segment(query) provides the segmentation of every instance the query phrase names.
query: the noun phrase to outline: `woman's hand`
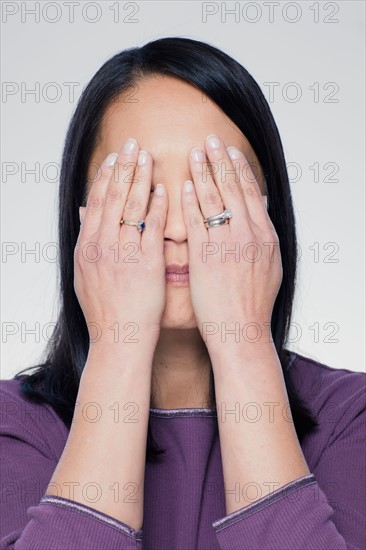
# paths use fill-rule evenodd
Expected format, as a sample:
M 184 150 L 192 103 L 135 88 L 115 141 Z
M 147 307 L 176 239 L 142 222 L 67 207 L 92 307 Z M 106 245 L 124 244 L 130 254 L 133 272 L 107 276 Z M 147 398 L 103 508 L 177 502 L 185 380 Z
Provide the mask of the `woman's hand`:
M 227 332 L 239 327 L 240 341 L 246 337 L 251 341 L 258 339 L 270 341 L 270 324 L 274 303 L 281 284 L 283 275 L 278 236 L 267 212 L 260 188 L 243 153 L 234 148 L 227 148 L 217 136 L 211 136 L 213 148 L 209 146 L 210 139 L 206 139 L 205 146 L 208 159 L 213 168 L 212 172 L 207 169 L 207 159 L 204 152 L 201 161 L 191 153 L 189 161 L 194 184 L 191 192 L 187 192 L 183 185 L 182 196 L 183 212 L 188 235 L 190 289 L 192 304 L 201 334 L 208 348 L 216 342 L 235 341 L 233 334 Z M 230 223 L 206 229 L 203 219 L 222 212 L 225 208 L 232 211 Z M 228 150 L 236 155 L 234 160 L 229 157 Z
M 161 319 L 165 305 L 166 284 L 165 277 L 165 263 L 163 251 L 163 233 L 166 221 L 168 199 L 166 190 L 160 185 L 155 188 L 164 190 L 163 195 L 158 195 L 155 190 L 149 210 L 148 205 L 151 190 L 152 156 L 146 152 L 140 151 L 137 143 L 132 141 L 120 150 L 119 154 L 113 153 L 107 157 L 101 166 L 90 190 L 86 207 L 80 207 L 81 228 L 74 254 L 74 288 L 87 323 L 91 340 L 99 340 L 101 331 L 108 335 L 107 340 L 131 342 L 140 341 L 141 331 L 158 337 Z M 122 218 L 133 221 L 144 220 L 147 210 L 146 229 L 140 233 L 137 227 L 119 223 Z

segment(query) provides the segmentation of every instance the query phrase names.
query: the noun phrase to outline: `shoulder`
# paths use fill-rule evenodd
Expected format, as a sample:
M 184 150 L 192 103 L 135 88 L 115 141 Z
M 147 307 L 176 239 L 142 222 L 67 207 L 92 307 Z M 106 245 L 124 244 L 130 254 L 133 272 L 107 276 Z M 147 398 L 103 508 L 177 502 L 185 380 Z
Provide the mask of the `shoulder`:
M 365 427 L 366 423 L 366 373 L 351 370 L 347 368 L 339 369 L 298 353 L 291 352 L 291 357 L 288 368 L 291 380 L 297 395 L 306 405 L 317 422 L 316 428 L 303 442 L 302 447 L 309 465 L 312 471 L 321 463 L 322 458 L 330 452 L 334 460 L 344 461 L 344 452 L 338 449 L 348 449 L 348 453 L 357 454 L 359 448 L 364 448 L 366 441 Z
M 366 410 L 366 372 L 353 371 L 349 368 L 335 368 L 314 359 L 292 351 L 288 369 L 295 389 L 298 395 L 307 405 L 317 418 L 318 422 L 333 425 L 335 432 L 339 433 L 349 425 L 358 415 L 363 415 L 365 420 Z
M 351 405 L 354 400 L 360 398 L 361 403 L 365 404 L 365 399 L 366 377 L 366 373 L 362 372 L 354 371 L 349 368 L 335 368 L 328 365 L 317 360 L 295 352 L 291 352 L 291 356 L 288 368 L 292 382 L 300 397 L 307 401 L 316 412 L 320 412 L 325 404 L 331 402 L 340 405 L 345 402 Z
M 2 420 L 12 417 L 15 422 L 20 421 L 27 426 L 31 417 L 29 413 L 41 413 L 45 414 L 46 409 L 48 414 L 50 414 L 44 403 L 37 403 L 27 397 L 21 390 L 20 386 L 22 381 L 27 378 L 27 375 L 23 375 L 19 378 L 4 379 L 0 380 L 0 388 L 1 410 Z
M 24 400 L 24 396 L 20 393 L 20 382 L 26 378 L 27 378 L 27 375 L 24 375 L 18 378 L 4 379 L 0 379 L 0 394 L 2 400 L 7 398 L 13 400 Z
M 0 380 L 0 435 L 3 437 L 10 437 L 15 438 L 18 442 L 22 441 L 37 447 L 42 453 L 53 458 L 55 451 L 57 456 L 67 437 L 67 430 L 63 423 L 54 410 L 48 403 L 42 402 L 35 402 L 21 392 L 20 385 L 22 380 L 28 376 L 23 374 L 20 378 L 4 379 Z

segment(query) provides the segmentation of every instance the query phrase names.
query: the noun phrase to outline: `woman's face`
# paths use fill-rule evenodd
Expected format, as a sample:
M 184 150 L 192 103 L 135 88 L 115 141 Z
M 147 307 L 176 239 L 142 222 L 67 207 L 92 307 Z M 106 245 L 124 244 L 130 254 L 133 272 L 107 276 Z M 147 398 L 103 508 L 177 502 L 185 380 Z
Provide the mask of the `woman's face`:
M 135 89 L 131 89 L 110 104 L 104 116 L 98 144 L 92 156 L 88 173 L 88 192 L 96 173 L 96 169 L 110 152 L 119 152 L 124 141 L 133 136 L 138 142 L 140 149 L 146 150 L 152 155 L 153 163 L 152 188 L 160 182 L 165 185 L 168 195 L 168 211 L 164 235 L 165 241 L 165 256 L 166 266 L 173 263 L 181 265 L 188 263 L 188 249 L 187 234 L 181 204 L 181 189 L 185 180 L 192 179 L 189 166 L 188 156 L 192 147 L 201 147 L 204 151 L 204 142 L 207 135 L 216 134 L 223 140 L 226 147 L 232 145 L 244 152 L 263 192 L 264 188 L 264 180 L 259 162 L 248 141 L 238 128 L 224 112 L 198 89 L 186 82 L 170 76 L 152 77 L 139 81 Z M 197 324 L 190 298 L 190 286 L 175 286 L 167 283 L 166 303 L 161 328 L 196 328 Z

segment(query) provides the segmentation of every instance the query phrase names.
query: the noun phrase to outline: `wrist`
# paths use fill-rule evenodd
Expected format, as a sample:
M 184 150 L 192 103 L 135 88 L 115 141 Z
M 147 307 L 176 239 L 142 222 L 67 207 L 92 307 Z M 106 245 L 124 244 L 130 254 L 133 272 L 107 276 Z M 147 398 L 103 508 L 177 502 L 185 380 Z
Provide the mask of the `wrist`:
M 94 364 L 99 365 L 112 366 L 118 368 L 122 365 L 124 369 L 131 365 L 131 368 L 140 370 L 145 368 L 151 370 L 155 350 L 157 342 L 156 336 L 144 334 L 145 336 L 140 335 L 114 342 L 114 338 L 108 337 L 102 338 L 95 342 L 90 342 L 87 359 L 87 365 Z
M 131 349 L 136 350 L 137 348 L 146 346 L 149 347 L 155 346 L 159 338 L 160 331 L 160 327 L 148 325 L 125 319 L 111 322 L 106 321 L 102 322 L 88 322 L 89 340 L 90 348 L 94 349 L 107 348 L 111 346 L 116 349 Z
M 213 347 L 208 347 L 208 351 L 211 359 L 213 371 L 226 371 L 238 369 L 242 371 L 243 365 L 257 365 L 262 363 L 266 364 L 270 360 L 278 357 L 274 342 L 264 340 L 253 342 L 247 342 L 231 343 L 228 341 L 219 345 L 217 344 Z
M 202 326 L 202 336 L 209 352 L 213 354 L 219 354 L 232 353 L 253 355 L 258 353 L 263 349 L 268 349 L 274 345 L 271 329 L 271 322 L 254 320 L 248 321 L 239 319 L 235 322 L 231 321 L 230 322 L 212 323 Z

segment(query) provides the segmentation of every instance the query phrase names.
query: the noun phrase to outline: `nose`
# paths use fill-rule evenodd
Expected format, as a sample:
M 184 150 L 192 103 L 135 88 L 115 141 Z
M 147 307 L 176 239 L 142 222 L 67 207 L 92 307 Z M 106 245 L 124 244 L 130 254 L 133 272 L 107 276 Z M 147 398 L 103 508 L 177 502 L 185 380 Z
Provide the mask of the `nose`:
M 164 234 L 164 238 L 179 243 L 185 242 L 187 239 L 187 233 L 183 215 L 181 200 L 181 192 L 183 184 L 167 186 L 166 187 L 168 194 L 168 209 L 165 229 Z

